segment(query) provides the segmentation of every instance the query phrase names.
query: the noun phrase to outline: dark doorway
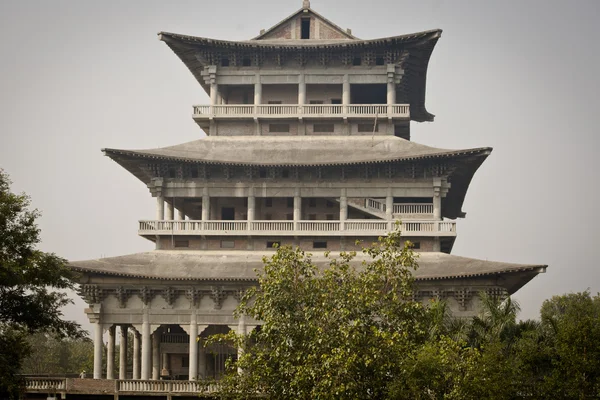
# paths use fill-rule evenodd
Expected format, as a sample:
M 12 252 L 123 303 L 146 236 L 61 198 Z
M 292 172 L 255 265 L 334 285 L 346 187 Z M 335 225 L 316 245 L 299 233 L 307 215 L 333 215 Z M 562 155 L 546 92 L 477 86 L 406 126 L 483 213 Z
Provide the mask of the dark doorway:
M 232 207 L 222 207 L 221 210 L 221 220 L 235 220 L 235 209 Z
M 310 37 L 310 18 L 303 18 L 301 21 L 301 39 L 309 39 Z
M 387 88 L 386 84 L 351 84 L 351 104 L 387 104 Z

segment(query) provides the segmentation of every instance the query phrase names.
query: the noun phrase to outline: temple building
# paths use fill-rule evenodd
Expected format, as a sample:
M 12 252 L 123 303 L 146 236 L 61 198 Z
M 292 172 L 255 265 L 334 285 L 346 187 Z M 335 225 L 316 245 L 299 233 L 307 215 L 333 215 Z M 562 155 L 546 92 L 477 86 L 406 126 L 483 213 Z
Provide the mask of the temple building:
M 425 106 L 426 78 L 430 56 L 443 31 L 434 30 L 364 41 L 317 13 L 304 0 L 302 8 L 251 40 L 229 41 L 161 32 L 158 37 L 176 54 L 210 98 L 210 104 L 193 106 L 193 118 L 199 127 L 198 140 L 169 147 L 143 150 L 104 148 L 103 152 L 146 185 L 156 204 L 156 214 L 138 222 L 138 235 L 154 243 L 154 251 L 116 257 L 70 262 L 71 268 L 81 273 L 81 295 L 90 306 L 85 310 L 94 327 L 94 378 L 147 380 L 219 378 L 227 358 L 237 356 L 237 348 L 205 348 L 201 343 L 207 336 L 232 330 L 245 334 L 261 323 L 246 317 L 234 318 L 233 312 L 245 290 L 257 283 L 254 269 L 262 266 L 262 257 L 274 253 L 274 244 L 299 246 L 312 253 L 314 263 L 328 263 L 323 253 L 356 250 L 394 229 L 396 221 L 401 221 L 402 234 L 420 253 L 416 296 L 421 302 L 436 297 L 445 299 L 457 316 L 473 316 L 479 308 L 478 291 L 497 296 L 511 295 L 545 269 L 546 265 L 525 265 L 479 260 L 450 255 L 457 235 L 457 219 L 465 217 L 462 207 L 472 177 L 493 149 L 487 147 L 453 150 L 436 148 L 417 143 L 411 136 L 411 122 L 434 121 Z M 121 340 L 119 368 L 114 364 L 117 332 Z M 128 332 L 133 334 L 133 352 L 127 355 Z M 108 340 L 105 369 L 103 363 L 105 336 Z

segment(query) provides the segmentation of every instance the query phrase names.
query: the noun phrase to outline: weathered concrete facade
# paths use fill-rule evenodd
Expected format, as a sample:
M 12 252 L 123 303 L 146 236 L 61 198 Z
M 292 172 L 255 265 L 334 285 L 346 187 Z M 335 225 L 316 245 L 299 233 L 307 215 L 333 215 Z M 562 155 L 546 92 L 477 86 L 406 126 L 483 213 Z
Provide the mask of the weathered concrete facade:
M 421 253 L 415 298 L 423 302 L 435 297 L 444 298 L 458 315 L 471 316 L 478 310 L 477 292 L 484 291 L 497 297 L 512 294 L 546 267 L 542 265 L 519 265 L 476 260 L 450 255 L 456 235 L 456 218 L 464 217 L 462 206 L 470 181 L 492 148 L 452 150 L 434 148 L 410 141 L 410 121 L 433 121 L 425 106 L 425 79 L 430 55 L 442 31 L 436 30 L 367 41 L 358 39 L 313 11 L 306 0 L 302 9 L 252 40 L 232 42 L 162 32 L 158 36 L 179 56 L 210 97 L 210 104 L 193 106 L 193 118 L 209 137 L 165 148 L 142 150 L 104 149 L 104 153 L 144 182 L 156 204 L 156 215 L 139 222 L 139 234 L 156 244 L 155 252 L 71 263 L 72 268 L 83 273 L 81 294 L 90 306 L 86 311 L 94 325 L 95 357 L 94 378 L 117 378 L 114 364 L 102 371 L 103 336 L 108 332 L 108 360 L 112 355 L 116 333 L 134 332 L 133 354 L 122 354 L 118 377 L 147 380 L 171 377 L 180 379 L 219 378 L 226 358 L 236 356 L 236 348 L 206 349 L 200 344 L 206 335 L 231 330 L 244 334 L 260 325 L 260 321 L 232 316 L 245 290 L 256 283 L 254 269 L 262 266 L 262 257 L 273 252 L 273 244 L 294 245 L 314 253 L 314 262 L 325 265 L 324 251 L 358 250 L 357 240 L 368 244 L 391 231 L 400 220 L 403 234 Z M 125 358 L 133 357 L 133 371 L 126 371 Z

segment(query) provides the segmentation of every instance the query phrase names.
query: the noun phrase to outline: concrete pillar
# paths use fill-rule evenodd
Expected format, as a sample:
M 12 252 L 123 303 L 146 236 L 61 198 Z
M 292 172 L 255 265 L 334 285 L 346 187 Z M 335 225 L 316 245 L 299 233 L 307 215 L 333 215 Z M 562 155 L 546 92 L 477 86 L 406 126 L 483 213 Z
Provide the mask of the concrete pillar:
M 198 376 L 202 379 L 206 378 L 206 350 L 203 345 L 199 345 L 198 354 Z
M 160 351 L 159 347 L 160 341 L 160 328 L 152 334 L 152 380 L 159 380 L 160 372 Z
M 441 250 L 440 238 L 439 237 L 435 237 L 433 243 L 433 252 L 440 252 Z
M 218 85 L 215 83 L 211 83 L 210 86 L 210 105 L 213 106 L 217 104 L 218 104 Z
M 102 379 L 102 367 L 103 345 L 103 325 L 99 322 L 94 323 L 94 362 L 93 379 Z
M 246 329 L 245 318 L 243 314 L 239 319 L 238 323 L 237 332 L 238 335 L 246 335 Z M 243 348 L 239 347 L 238 348 L 238 360 L 243 354 Z M 238 367 L 238 373 L 242 373 L 242 369 Z
M 306 86 L 304 77 L 304 73 L 299 75 L 298 94 L 298 105 L 302 105 L 306 103 Z
M 388 190 L 388 194 L 386 197 L 386 218 L 389 222 L 388 223 L 388 230 L 393 230 L 394 228 L 392 221 L 393 219 L 393 197 L 391 193 L 391 189 Z
M 343 76 L 342 98 L 343 110 L 344 114 L 348 113 L 347 112 L 347 106 L 350 104 L 351 100 L 351 87 L 349 81 L 348 75 L 347 74 Z
M 132 379 L 140 379 L 140 334 L 136 331 L 134 331 L 133 346 L 133 370 Z
M 248 203 L 247 210 L 247 221 L 251 221 L 255 220 L 255 209 L 256 199 L 253 193 L 248 196 L 247 205 Z
M 162 360 L 161 376 L 166 376 L 170 375 L 169 357 L 169 353 L 164 352 L 163 354 L 162 352 Z
M 169 220 L 173 220 L 174 218 L 174 206 L 173 201 L 174 201 L 173 199 L 171 203 L 167 202 L 166 219 Z
M 149 317 L 145 312 L 143 316 L 142 331 L 142 346 L 141 369 L 141 380 L 150 380 L 151 354 L 151 336 L 149 320 L 148 319 Z
M 387 88 L 387 105 L 391 105 L 395 104 L 396 100 L 396 85 L 393 79 L 388 79 Z
M 210 219 L 210 198 L 208 194 L 204 194 L 202 198 L 202 220 L 205 221 Z
M 340 228 L 341 230 L 345 230 L 345 222 L 347 219 L 348 213 L 347 202 L 346 189 L 342 189 L 340 198 L 339 199 L 340 209 L 340 213 L 339 217 L 340 221 Z
M 156 219 L 159 220 L 164 220 L 164 199 L 162 195 L 158 195 L 160 196 L 157 196 L 157 215 Z
M 114 355 L 115 345 L 115 327 L 113 324 L 108 330 L 107 356 L 107 364 L 106 379 L 114 379 L 114 359 L 115 353 Z
M 301 220 L 301 205 L 302 199 L 299 192 L 300 191 L 296 191 L 294 198 L 294 208 L 293 212 L 294 230 L 297 230 L 297 222 Z
M 197 317 L 195 312 L 192 312 L 191 317 L 190 325 L 189 342 L 189 381 L 196 381 L 198 373 L 198 343 L 197 339 L 198 333 Z
M 178 213 L 177 214 L 178 220 L 184 221 L 186 217 L 183 209 L 183 205 L 182 203 L 181 208 L 178 209 Z
M 255 83 L 254 90 L 254 104 L 259 106 L 262 102 L 262 83 L 260 83 L 260 76 L 257 76 L 257 82 Z
M 128 337 L 127 335 L 128 331 L 128 327 L 125 325 L 120 325 L 120 359 L 119 366 L 119 379 L 127 379 L 127 359 Z

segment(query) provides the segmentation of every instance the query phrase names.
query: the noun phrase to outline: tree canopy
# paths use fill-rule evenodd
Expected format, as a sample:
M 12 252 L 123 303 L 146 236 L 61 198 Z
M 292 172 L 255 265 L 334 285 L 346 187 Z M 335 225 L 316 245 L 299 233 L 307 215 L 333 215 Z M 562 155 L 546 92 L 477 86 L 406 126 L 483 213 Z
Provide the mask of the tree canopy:
M 0 347 L 2 354 L 0 365 L 0 394 L 16 396 L 19 383 L 15 376 L 29 350 L 26 335 L 41 331 L 49 331 L 61 337 L 79 337 L 83 334 L 78 324 L 63 320 L 61 308 L 71 302 L 64 290 L 73 288 L 72 272 L 66 267 L 66 261 L 52 253 L 45 253 L 36 248 L 40 241 L 40 231 L 36 223 L 40 213 L 36 210 L 30 210 L 30 198 L 24 194 L 15 194 L 10 191 L 10 181 L 4 171 L 0 170 Z

